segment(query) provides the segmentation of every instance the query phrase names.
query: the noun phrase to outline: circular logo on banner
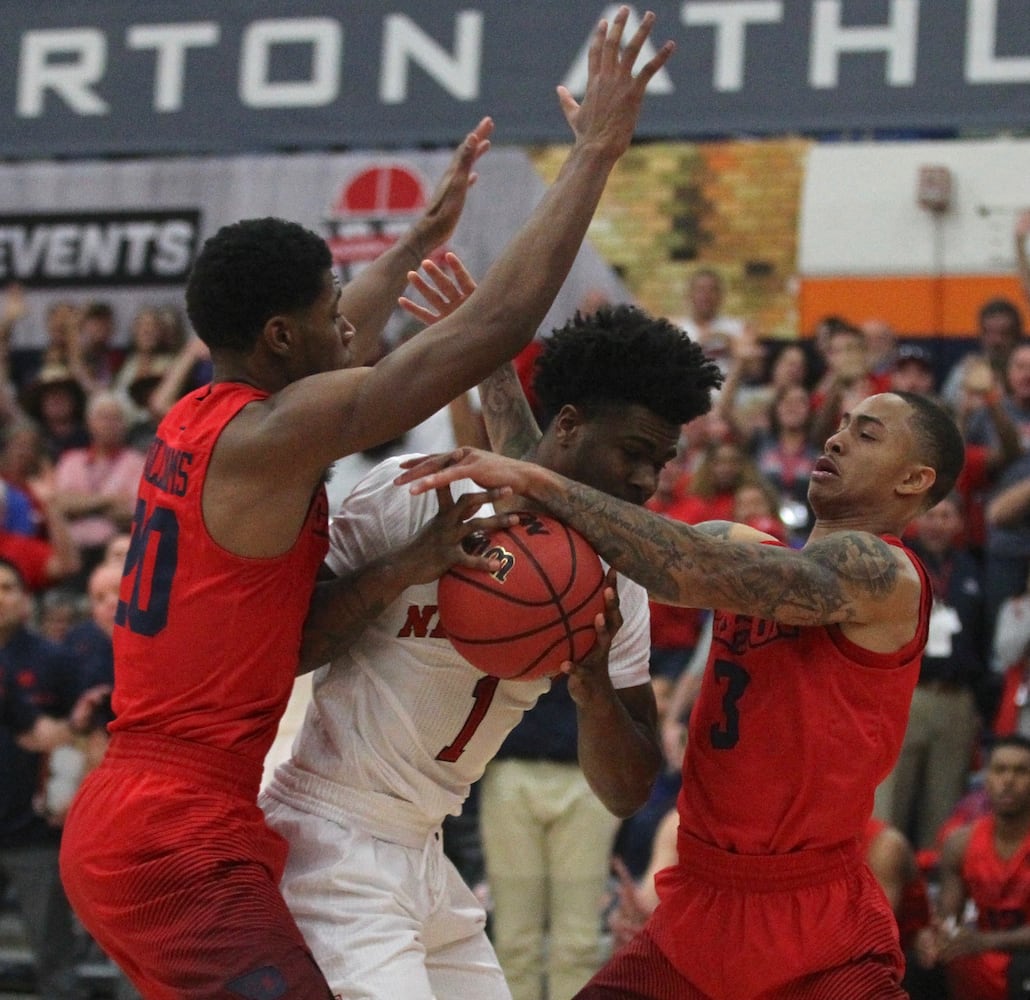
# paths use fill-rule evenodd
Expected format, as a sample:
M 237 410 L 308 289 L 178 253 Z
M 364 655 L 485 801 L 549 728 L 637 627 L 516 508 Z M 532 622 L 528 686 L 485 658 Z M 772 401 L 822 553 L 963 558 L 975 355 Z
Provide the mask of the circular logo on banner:
M 371 262 L 392 246 L 426 206 L 426 188 L 423 177 L 408 165 L 392 163 L 374 166 L 357 173 L 343 185 L 324 222 L 329 235 L 327 241 L 336 264 L 349 272 L 353 266 Z

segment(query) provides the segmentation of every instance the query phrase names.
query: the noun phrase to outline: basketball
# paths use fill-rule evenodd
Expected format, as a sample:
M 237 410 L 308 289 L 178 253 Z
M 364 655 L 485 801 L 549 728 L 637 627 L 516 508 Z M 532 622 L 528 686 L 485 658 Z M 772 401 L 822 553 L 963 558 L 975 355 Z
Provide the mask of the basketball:
M 556 675 L 562 662 L 580 660 L 595 643 L 594 619 L 603 609 L 604 570 L 598 556 L 583 536 L 550 516 L 536 513 L 520 513 L 518 524 L 496 532 L 478 544 L 475 554 L 496 556 L 503 564 L 494 574 L 453 566 L 438 582 L 439 619 L 453 646 L 467 661 L 485 673 L 504 679 L 527 680 Z

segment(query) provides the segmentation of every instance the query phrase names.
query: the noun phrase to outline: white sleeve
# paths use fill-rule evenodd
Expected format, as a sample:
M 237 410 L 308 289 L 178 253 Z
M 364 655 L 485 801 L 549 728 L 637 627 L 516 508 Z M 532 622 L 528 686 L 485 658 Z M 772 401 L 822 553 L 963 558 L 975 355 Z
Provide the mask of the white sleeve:
M 650 648 L 650 617 L 646 589 L 620 574 L 617 583 L 620 607 L 623 617 L 623 623 L 613 640 L 609 658 L 609 672 L 613 685 L 617 689 L 643 685 L 650 682 L 649 662 Z
M 437 507 L 436 494 L 428 493 L 414 497 L 407 486 L 395 486 L 393 480 L 401 473 L 400 462 L 409 456 L 396 456 L 382 462 L 360 480 L 331 519 L 329 546 L 325 563 L 337 576 L 354 570 L 387 553 L 409 539 L 425 521 L 435 515 Z

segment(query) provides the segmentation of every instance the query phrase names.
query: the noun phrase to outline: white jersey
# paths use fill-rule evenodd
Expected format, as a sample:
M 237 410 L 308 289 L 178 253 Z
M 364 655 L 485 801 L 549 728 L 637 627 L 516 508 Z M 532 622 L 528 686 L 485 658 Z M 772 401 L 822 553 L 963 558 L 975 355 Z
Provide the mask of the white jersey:
M 460 814 L 465 798 L 512 728 L 550 686 L 550 680 L 507 681 L 489 677 L 467 663 L 453 648 L 438 624 L 436 583 L 408 587 L 355 641 L 342 656 L 315 672 L 312 700 L 288 761 L 278 767 L 266 793 L 282 802 L 345 825 L 355 823 L 382 839 L 415 843 L 439 825 L 447 814 Z M 327 563 L 337 575 L 353 571 L 409 540 L 438 511 L 435 492 L 413 497 L 407 487 L 394 486 L 403 455 L 384 461 L 359 483 L 332 522 Z M 646 593 L 639 585 L 620 577 L 618 589 L 624 622 L 613 641 L 609 661 L 613 686 L 620 688 L 648 684 L 649 622 Z M 466 479 L 451 486 L 454 496 L 480 489 Z

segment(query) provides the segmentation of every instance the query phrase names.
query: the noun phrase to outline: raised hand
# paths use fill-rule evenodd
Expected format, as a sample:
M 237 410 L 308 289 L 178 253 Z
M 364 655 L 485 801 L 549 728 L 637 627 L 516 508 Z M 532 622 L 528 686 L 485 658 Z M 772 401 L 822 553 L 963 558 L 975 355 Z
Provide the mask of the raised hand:
M 456 150 L 451 162 L 437 186 L 424 213 L 413 227 L 412 236 L 417 242 L 415 250 L 420 258 L 428 256 L 433 250 L 439 247 L 452 235 L 464 207 L 467 192 L 476 182 L 478 175 L 473 168 L 478 161 L 490 148 L 489 137 L 493 130 L 493 120 L 488 117 L 482 119 Z
M 609 27 L 607 21 L 600 22 L 592 40 L 588 55 L 588 79 L 583 101 L 579 104 L 565 86 L 557 87 L 560 104 L 578 142 L 595 143 L 609 150 L 616 160 L 630 145 L 645 91 L 649 82 L 668 60 L 675 47 L 670 40 L 633 76 L 633 69 L 640 52 L 654 25 L 655 15 L 649 10 L 644 16 L 638 29 L 623 48 L 622 39 L 629 12 L 628 6 L 621 6 Z
M 426 300 L 427 305 L 422 305 L 405 296 L 399 298 L 398 303 L 405 311 L 428 326 L 451 314 L 472 294 L 477 284 L 458 256 L 452 252 L 447 252 L 443 261 L 450 273 L 431 259 L 423 260 L 421 267 L 425 274 L 415 271 L 408 271 L 408 281 Z

